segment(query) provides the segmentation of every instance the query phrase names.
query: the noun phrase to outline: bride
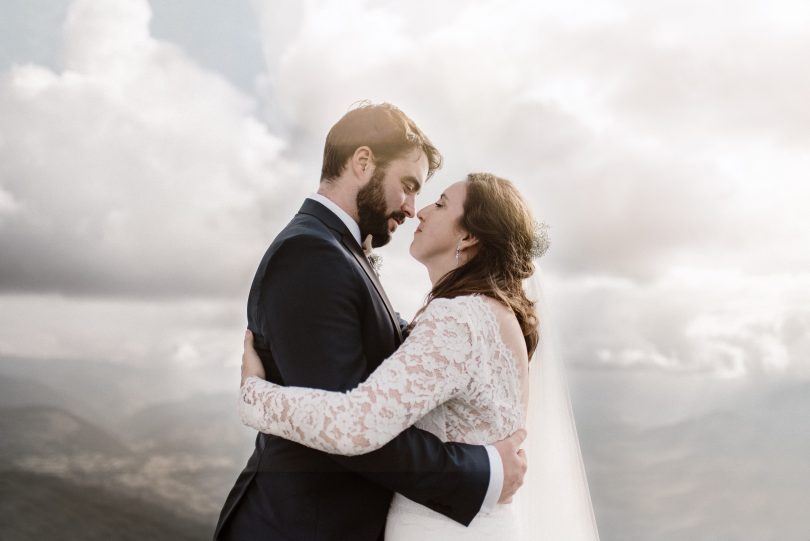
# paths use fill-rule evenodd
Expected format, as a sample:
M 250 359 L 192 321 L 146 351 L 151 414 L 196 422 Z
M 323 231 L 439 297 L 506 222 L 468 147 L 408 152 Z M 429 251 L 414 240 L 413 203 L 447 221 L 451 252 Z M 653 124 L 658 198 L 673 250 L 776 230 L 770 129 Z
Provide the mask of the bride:
M 412 424 L 445 440 L 481 445 L 499 441 L 525 426 L 534 442 L 527 484 L 516 497 L 516 503 L 498 505 L 492 513 L 480 513 L 467 528 L 397 493 L 389 511 L 384 539 L 434 541 L 507 539 L 594 540 L 598 537 L 564 379 L 545 343 L 531 365 L 532 383 L 528 382 L 530 361 L 541 343 L 535 302 L 528 297 L 523 283 L 534 274 L 533 258 L 542 254 L 548 246 L 542 229 L 537 228 L 526 203 L 510 181 L 488 174 L 473 174 L 449 187 L 436 202 L 418 212 L 419 225 L 410 248 L 411 255 L 426 267 L 432 284 L 425 306 L 415 316 L 408 339 L 364 382 L 348 393 L 279 386 L 266 381 L 263 366 L 252 344 L 252 335 L 246 334 L 239 409 L 243 423 L 253 428 L 332 454 L 355 455 L 377 450 Z M 529 406 L 530 386 L 533 397 Z

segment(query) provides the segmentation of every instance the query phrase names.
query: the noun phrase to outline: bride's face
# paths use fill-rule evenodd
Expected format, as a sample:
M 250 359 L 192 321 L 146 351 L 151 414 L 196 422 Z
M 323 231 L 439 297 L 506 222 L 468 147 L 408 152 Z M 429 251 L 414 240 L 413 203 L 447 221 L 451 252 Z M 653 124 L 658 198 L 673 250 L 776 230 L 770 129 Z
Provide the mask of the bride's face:
M 411 255 L 423 264 L 427 265 L 436 260 L 453 259 L 459 240 L 464 237 L 464 233 L 460 226 L 467 189 L 467 181 L 459 181 L 448 187 L 441 195 L 437 201 L 423 208 L 416 214 L 420 223 L 415 232 L 410 248 Z

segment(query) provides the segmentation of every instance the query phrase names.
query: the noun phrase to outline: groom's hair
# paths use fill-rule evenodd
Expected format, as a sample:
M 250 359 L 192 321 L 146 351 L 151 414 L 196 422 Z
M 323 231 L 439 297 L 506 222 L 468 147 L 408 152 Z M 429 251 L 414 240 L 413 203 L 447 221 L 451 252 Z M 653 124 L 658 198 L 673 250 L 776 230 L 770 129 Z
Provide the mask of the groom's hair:
M 426 155 L 428 163 L 427 179 L 442 165 L 442 155 L 411 119 L 395 106 L 389 103 L 375 104 L 365 101 L 357 104 L 342 117 L 331 129 L 326 138 L 321 177 L 322 182 L 336 178 L 341 175 L 349 159 L 359 146 L 367 146 L 371 149 L 375 166 L 382 171 L 390 161 L 400 157 L 415 149 L 419 149 Z

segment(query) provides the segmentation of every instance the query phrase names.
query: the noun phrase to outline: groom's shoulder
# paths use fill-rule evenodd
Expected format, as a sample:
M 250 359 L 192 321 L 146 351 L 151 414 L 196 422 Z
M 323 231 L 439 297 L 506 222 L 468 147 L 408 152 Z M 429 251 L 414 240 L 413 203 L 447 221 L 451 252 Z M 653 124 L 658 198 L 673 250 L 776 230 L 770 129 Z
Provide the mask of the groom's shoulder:
M 322 259 L 325 254 L 332 254 L 336 257 L 343 258 L 345 252 L 340 240 L 331 229 L 315 217 L 300 212 L 281 230 L 268 247 L 265 253 L 260 266 L 267 266 L 271 261 L 277 261 L 280 257 L 288 258 L 292 257 L 297 260 L 308 260 L 314 258 Z
M 292 243 L 296 244 L 301 243 L 315 243 L 322 242 L 339 247 L 339 239 L 335 236 L 334 232 L 321 221 L 310 215 L 302 213 L 298 213 L 293 218 L 279 233 L 270 245 L 271 250 L 274 246 L 277 248 L 286 243 Z

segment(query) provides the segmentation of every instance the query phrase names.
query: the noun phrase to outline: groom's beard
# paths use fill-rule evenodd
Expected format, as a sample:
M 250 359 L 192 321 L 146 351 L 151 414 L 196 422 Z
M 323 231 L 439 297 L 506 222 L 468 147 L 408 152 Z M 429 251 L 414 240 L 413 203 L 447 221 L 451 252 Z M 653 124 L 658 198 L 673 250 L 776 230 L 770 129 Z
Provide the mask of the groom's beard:
M 391 239 L 391 234 L 388 227 L 388 220 L 392 218 L 400 222 L 408 216 L 403 212 L 399 210 L 386 215 L 387 210 L 383 184 L 385 175 L 384 167 L 378 167 L 367 184 L 358 192 L 357 201 L 359 220 L 359 225 L 361 233 L 361 243 L 368 234 L 372 235 L 372 247 L 379 247 L 388 243 Z

